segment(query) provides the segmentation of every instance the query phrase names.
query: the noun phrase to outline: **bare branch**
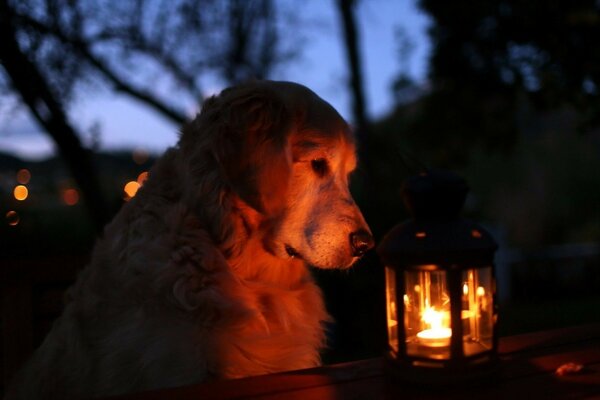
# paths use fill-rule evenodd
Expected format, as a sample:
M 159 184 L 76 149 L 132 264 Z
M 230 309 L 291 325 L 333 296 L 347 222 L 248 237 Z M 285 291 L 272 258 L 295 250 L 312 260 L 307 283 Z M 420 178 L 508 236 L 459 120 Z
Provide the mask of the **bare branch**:
M 64 34 L 61 30 L 52 28 L 26 15 L 18 15 L 23 22 L 41 32 L 47 34 L 54 35 L 64 43 L 69 45 L 81 55 L 84 59 L 107 79 L 114 86 L 115 90 L 125 93 L 149 106 L 179 125 L 187 120 L 184 113 L 174 109 L 160 100 L 149 92 L 137 87 L 123 79 L 110 67 L 108 63 L 92 53 L 87 43 L 79 39 L 71 38 Z
M 17 42 L 10 9 L 6 0 L 0 0 L 0 61 L 11 81 L 12 86 L 19 92 L 23 101 L 28 107 L 35 118 L 53 138 L 72 173 L 82 192 L 87 206 L 97 229 L 100 230 L 108 218 L 108 208 L 101 193 L 99 183 L 88 152 L 81 144 L 78 133 L 70 123 L 61 105 L 54 96 L 43 76 L 37 68 L 22 52 Z
M 336 0 L 340 17 L 344 32 L 344 37 L 347 56 L 350 69 L 350 84 L 353 100 L 352 105 L 354 118 L 359 136 L 363 141 L 367 141 L 368 121 L 366 110 L 366 105 L 363 87 L 363 76 L 360 56 L 358 32 L 356 26 L 357 26 L 354 13 L 354 8 L 356 5 L 356 0 Z

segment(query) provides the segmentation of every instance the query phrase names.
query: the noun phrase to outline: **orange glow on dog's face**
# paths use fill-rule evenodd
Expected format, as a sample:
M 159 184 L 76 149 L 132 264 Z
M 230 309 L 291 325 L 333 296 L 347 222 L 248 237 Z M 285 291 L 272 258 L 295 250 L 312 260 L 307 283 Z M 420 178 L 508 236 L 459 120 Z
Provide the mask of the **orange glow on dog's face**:
M 348 176 L 356 167 L 354 139 L 348 125 L 333 107 L 307 88 L 290 82 L 258 83 L 241 91 L 224 91 L 219 97 L 208 102 L 205 109 L 206 123 L 215 123 L 218 134 L 212 146 L 212 158 L 218 163 L 235 200 L 235 209 L 240 213 L 243 231 L 251 236 L 255 231 L 264 250 L 281 259 L 298 258 L 313 266 L 323 268 L 347 268 L 373 245 L 369 228 L 348 189 Z M 184 132 L 180 144 L 181 149 L 193 149 L 195 137 L 190 133 Z
M 347 268 L 357 259 L 353 254 L 349 238 L 351 233 L 362 229 L 370 231 L 348 188 L 349 176 L 356 166 L 355 147 L 348 133 L 344 132 L 334 137 L 328 137 L 321 134 L 311 135 L 306 133 L 292 137 L 290 145 L 292 150 L 293 162 L 286 207 L 277 227 L 274 239 L 277 253 L 283 257 L 299 256 L 312 266 L 323 268 Z

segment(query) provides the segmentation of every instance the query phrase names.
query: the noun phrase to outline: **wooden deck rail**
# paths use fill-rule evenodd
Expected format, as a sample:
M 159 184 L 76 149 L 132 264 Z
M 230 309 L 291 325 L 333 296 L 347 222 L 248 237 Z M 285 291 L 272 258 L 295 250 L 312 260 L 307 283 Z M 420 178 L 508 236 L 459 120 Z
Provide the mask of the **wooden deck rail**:
M 158 390 L 116 397 L 112 400 L 199 399 L 256 399 L 267 400 L 284 399 L 288 400 L 301 399 L 369 399 L 554 399 L 600 399 L 600 323 L 502 338 L 500 342 L 501 364 L 497 375 L 486 381 L 440 388 L 390 382 L 385 372 L 383 359 L 378 358 L 311 369 L 226 381 L 213 382 L 184 387 Z M 555 373 L 560 366 L 571 362 L 584 365 L 584 369 L 578 373 L 560 376 Z

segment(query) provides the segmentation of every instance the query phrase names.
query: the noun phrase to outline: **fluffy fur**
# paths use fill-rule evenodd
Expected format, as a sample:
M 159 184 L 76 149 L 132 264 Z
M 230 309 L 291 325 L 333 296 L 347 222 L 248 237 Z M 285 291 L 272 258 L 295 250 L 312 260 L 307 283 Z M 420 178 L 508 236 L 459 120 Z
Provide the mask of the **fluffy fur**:
M 168 150 L 149 173 L 149 180 L 106 228 L 95 247 L 91 261 L 68 292 L 66 308 L 43 343 L 25 367 L 8 394 L 8 398 L 76 398 L 112 395 L 162 387 L 179 386 L 208 380 L 234 378 L 316 366 L 325 341 L 323 323 L 329 320 L 321 295 L 306 266 L 348 268 L 357 258 L 349 239 L 353 232 L 369 230 L 347 188 L 348 176 L 355 166 L 354 142 L 347 125 L 331 106 L 303 86 L 291 83 L 263 81 L 228 89 L 207 101 L 198 117 L 183 129 L 178 145 Z

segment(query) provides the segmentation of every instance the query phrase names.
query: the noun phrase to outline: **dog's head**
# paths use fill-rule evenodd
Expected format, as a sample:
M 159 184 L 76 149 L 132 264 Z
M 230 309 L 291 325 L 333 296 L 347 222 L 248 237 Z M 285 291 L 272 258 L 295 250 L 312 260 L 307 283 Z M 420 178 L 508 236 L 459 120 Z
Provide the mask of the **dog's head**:
M 184 131 L 180 144 L 182 149 L 193 146 L 199 135 L 208 135 L 212 155 L 227 185 L 238 201 L 237 206 L 247 230 L 260 235 L 265 250 L 281 258 L 298 257 L 317 268 L 347 268 L 374 244 L 370 231 L 348 188 L 349 175 L 356 168 L 355 142 L 348 125 L 330 105 L 304 86 L 287 82 L 258 81 L 225 90 L 219 95 L 207 100 L 199 117 L 201 124 L 193 135 Z

